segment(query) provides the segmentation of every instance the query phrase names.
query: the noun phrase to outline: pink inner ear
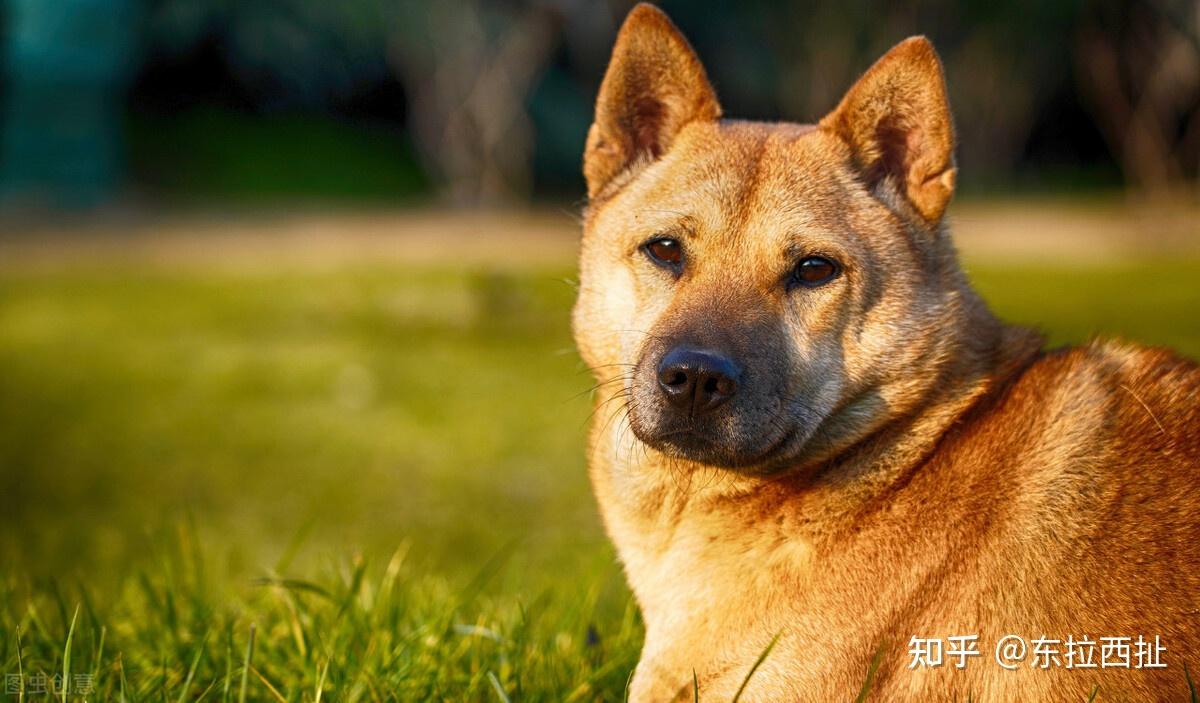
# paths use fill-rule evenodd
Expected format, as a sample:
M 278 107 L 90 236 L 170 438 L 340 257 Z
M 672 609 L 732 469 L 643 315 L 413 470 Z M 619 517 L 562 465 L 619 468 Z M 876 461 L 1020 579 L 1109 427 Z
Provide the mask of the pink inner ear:
M 635 154 L 648 154 L 653 160 L 661 157 L 662 147 L 660 139 L 666 114 L 665 107 L 662 102 L 652 97 L 644 96 L 636 100 L 633 107 L 632 122 Z

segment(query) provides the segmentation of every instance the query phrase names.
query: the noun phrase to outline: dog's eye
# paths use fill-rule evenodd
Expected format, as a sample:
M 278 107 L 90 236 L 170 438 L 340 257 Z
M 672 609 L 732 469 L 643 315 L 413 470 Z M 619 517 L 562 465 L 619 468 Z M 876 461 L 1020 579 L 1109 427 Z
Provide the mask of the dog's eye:
M 648 242 L 642 247 L 650 259 L 659 265 L 675 270 L 679 269 L 683 260 L 683 254 L 681 245 L 677 240 L 668 238 L 659 238 Z
M 839 274 L 840 269 L 837 263 L 827 258 L 820 256 L 810 256 L 801 260 L 796 266 L 792 275 L 792 279 L 795 284 L 810 287 L 816 287 L 827 283 L 835 278 Z

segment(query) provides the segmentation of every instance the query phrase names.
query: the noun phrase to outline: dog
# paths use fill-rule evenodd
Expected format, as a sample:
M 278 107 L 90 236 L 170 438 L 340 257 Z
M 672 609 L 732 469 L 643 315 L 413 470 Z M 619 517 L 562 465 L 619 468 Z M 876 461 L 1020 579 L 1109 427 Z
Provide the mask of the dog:
M 573 328 L 578 350 L 598 382 L 589 443 L 589 472 L 602 516 L 643 616 L 646 640 L 627 692 L 631 701 L 845 701 L 964 701 L 1184 700 L 1200 672 L 1200 369 L 1170 352 L 1105 341 L 1047 352 L 1037 332 L 1000 323 L 968 284 L 945 226 L 945 212 L 955 189 L 954 132 L 940 60 L 926 38 L 900 42 L 862 75 L 832 112 L 813 125 L 726 120 L 704 69 L 687 41 L 661 11 L 644 3 L 633 9 L 619 31 L 586 141 L 583 166 L 588 191 Z

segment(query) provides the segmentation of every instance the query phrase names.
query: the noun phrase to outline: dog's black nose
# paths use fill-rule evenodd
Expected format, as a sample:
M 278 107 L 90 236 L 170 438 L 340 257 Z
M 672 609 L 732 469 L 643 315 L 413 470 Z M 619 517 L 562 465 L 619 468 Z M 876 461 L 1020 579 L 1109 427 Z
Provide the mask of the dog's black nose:
M 682 409 L 689 409 L 693 414 L 698 415 L 715 409 L 735 394 L 741 372 L 737 365 L 729 358 L 718 352 L 682 346 L 673 349 L 664 355 L 658 366 L 658 377 L 659 387 L 671 404 Z

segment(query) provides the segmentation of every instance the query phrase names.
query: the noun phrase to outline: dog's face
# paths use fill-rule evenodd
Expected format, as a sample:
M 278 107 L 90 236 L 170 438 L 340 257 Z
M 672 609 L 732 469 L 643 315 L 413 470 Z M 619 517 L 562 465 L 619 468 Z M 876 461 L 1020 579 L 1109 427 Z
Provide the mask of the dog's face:
M 761 471 L 822 456 L 917 403 L 955 342 L 961 278 L 940 221 L 953 189 L 952 132 L 939 63 L 927 41 L 913 38 L 892 50 L 855 85 L 838 108 L 816 126 L 721 121 L 716 98 L 695 55 L 664 15 L 649 6 L 638 6 L 622 28 L 601 92 L 584 159 L 590 199 L 581 258 L 581 287 L 574 324 L 579 349 L 606 389 L 624 398 L 635 438 L 666 455 L 716 466 Z

